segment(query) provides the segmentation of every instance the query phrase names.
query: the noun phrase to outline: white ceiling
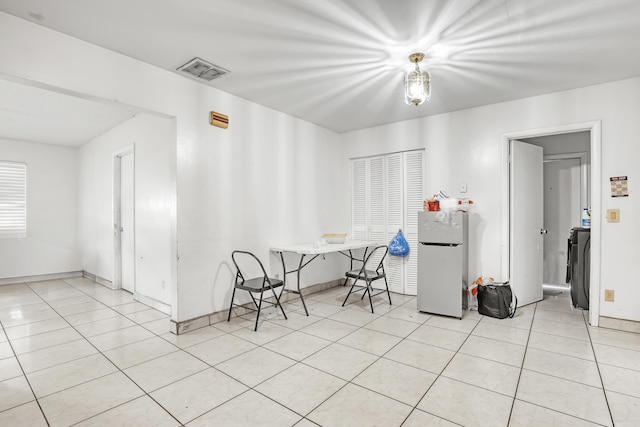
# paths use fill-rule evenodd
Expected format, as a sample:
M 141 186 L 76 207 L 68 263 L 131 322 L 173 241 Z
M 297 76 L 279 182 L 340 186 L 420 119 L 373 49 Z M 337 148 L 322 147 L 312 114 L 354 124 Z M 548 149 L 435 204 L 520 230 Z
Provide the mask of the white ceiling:
M 171 71 L 197 56 L 231 71 L 230 75 L 210 83 L 214 87 L 339 132 L 346 131 L 524 97 L 640 76 L 640 0 L 203 0 L 55 0 L 0 0 L 0 10 Z M 402 75 L 410 66 L 407 56 L 416 50 L 426 54 L 424 63 L 433 77 L 432 100 L 418 107 L 403 104 Z
M 0 79 L 0 137 L 9 139 L 40 143 L 71 146 L 76 147 L 82 145 L 135 115 L 134 111 L 117 106 L 102 103 L 45 89 L 25 85 Z

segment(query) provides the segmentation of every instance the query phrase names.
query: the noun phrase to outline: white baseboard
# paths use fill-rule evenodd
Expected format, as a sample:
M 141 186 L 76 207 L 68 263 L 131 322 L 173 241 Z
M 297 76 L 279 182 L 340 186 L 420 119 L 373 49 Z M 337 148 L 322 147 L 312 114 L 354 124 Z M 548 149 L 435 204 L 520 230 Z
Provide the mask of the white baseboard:
M 68 272 L 48 274 L 26 276 L 7 278 L 0 278 L 0 285 L 6 285 L 37 282 L 43 281 L 63 279 L 77 277 L 81 277 L 84 273 L 81 271 L 71 271 L 73 272 Z
M 89 272 L 85 271 L 83 271 L 83 277 L 87 278 L 94 281 L 95 282 L 112 290 L 116 290 L 116 289 L 112 281 L 103 278 L 99 276 Z
M 635 333 L 640 333 L 640 322 L 636 321 L 599 316 L 599 322 L 598 327 L 611 329 Z
M 172 307 L 169 305 L 162 302 L 156 300 L 152 298 L 141 294 L 137 292 L 134 292 L 134 300 L 139 301 L 139 302 L 152 307 L 157 310 L 162 312 L 170 316 L 172 313 Z

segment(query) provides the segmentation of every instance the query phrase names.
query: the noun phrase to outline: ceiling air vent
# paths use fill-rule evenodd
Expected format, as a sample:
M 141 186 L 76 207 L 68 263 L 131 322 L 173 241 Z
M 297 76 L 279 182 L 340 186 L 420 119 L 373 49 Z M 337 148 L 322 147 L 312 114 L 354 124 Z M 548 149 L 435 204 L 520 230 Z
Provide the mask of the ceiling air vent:
M 199 58 L 197 57 L 176 69 L 190 76 L 208 81 L 220 78 L 230 73 L 229 71 Z

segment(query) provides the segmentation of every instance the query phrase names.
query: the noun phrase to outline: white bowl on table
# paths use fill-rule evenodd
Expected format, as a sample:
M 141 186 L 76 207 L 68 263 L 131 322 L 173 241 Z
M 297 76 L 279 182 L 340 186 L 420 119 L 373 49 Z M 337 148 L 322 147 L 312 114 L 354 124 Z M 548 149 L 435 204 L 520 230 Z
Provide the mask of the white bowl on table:
M 345 233 L 326 233 L 324 234 L 323 234 L 322 238 L 326 240 L 328 244 L 341 244 L 345 242 L 347 234 Z

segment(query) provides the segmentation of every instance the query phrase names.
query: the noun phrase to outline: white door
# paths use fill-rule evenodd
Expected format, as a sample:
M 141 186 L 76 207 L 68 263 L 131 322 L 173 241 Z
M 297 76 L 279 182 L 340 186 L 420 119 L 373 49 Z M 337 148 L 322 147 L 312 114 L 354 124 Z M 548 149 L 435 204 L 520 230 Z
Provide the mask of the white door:
M 400 228 L 409 245 L 410 251 L 407 257 L 388 256 L 386 268 L 388 283 L 391 291 L 408 295 L 417 295 L 417 248 L 418 244 L 417 231 L 417 219 L 418 211 L 422 209 L 423 191 L 424 150 L 412 151 L 387 155 L 386 188 L 387 200 L 386 243 L 390 242 Z
M 404 233 L 410 248 L 409 256 L 404 259 L 405 269 L 404 294 L 409 295 L 417 295 L 418 245 L 418 211 L 421 211 L 424 198 L 424 151 L 421 150 L 404 153 L 404 170 L 405 174 L 404 195 Z
M 544 238 L 544 252 L 543 283 L 555 285 L 565 285 L 569 230 L 573 227 L 580 227 L 581 215 L 581 162 L 579 158 L 544 160 L 544 222 L 547 233 Z
M 120 195 L 121 199 L 120 203 L 121 237 L 121 284 L 123 289 L 133 293 L 135 288 L 135 243 L 134 236 L 135 232 L 134 223 L 134 154 L 131 153 L 120 157 Z
M 520 307 L 543 299 L 542 279 L 543 275 L 543 232 L 544 228 L 543 219 L 543 148 L 519 141 L 511 140 L 510 145 L 510 151 L 511 157 L 510 170 L 510 281 Z
M 386 202 L 387 211 L 386 222 L 386 235 L 383 242 L 388 244 L 404 226 L 403 219 L 403 199 L 404 195 L 403 174 L 403 158 L 402 153 L 397 153 L 386 156 L 386 191 L 387 195 Z M 387 255 L 385 269 L 387 276 L 388 285 L 391 292 L 400 293 L 405 293 L 405 259 L 401 257 Z M 403 232 L 406 238 L 406 229 Z

